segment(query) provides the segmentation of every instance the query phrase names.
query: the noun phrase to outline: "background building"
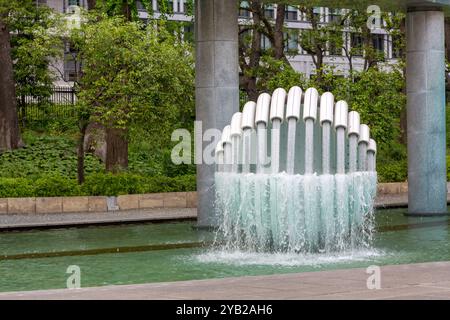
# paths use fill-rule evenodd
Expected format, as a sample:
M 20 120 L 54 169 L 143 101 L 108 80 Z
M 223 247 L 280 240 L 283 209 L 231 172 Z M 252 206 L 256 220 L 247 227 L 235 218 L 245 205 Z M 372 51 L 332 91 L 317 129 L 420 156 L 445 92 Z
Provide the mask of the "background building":
M 311 56 L 301 48 L 298 38 L 299 32 L 310 29 L 311 25 L 307 20 L 304 14 L 292 6 L 287 6 L 285 17 L 286 37 L 286 51 L 289 51 L 288 59 L 294 69 L 309 78 L 316 70 Z M 184 24 L 180 36 L 189 41 L 194 39 L 194 30 L 193 17 L 187 14 L 186 0 L 169 0 L 173 13 L 167 18 Z M 384 53 L 385 60 L 388 64 L 396 63 L 400 53 L 394 47 L 391 35 L 384 29 L 375 29 L 372 38 L 374 48 Z M 71 85 L 75 79 L 77 66 L 73 58 L 75 53 L 68 44 L 65 49 L 64 60 L 54 63 L 59 71 L 57 85 Z M 331 48 L 325 53 L 324 64 L 335 68 L 336 71 L 344 75 L 348 73 L 349 65 L 343 49 L 335 50 Z M 42 4 L 46 4 L 57 11 L 63 13 L 69 13 L 72 5 L 87 8 L 87 0 L 38 0 Z M 344 9 L 332 9 L 324 7 L 318 7 L 314 9 L 323 25 L 337 20 L 341 14 L 345 13 Z M 347 30 L 342 35 L 346 48 L 360 44 L 359 38 Z M 242 9 L 239 12 L 239 24 L 245 24 L 252 16 L 252 12 Z M 353 58 L 353 70 L 361 70 L 365 64 L 362 55 Z M 138 1 L 139 16 L 144 22 L 151 16 L 142 4 Z M 277 5 L 268 5 L 265 14 L 270 18 L 274 17 Z M 157 0 L 152 0 L 153 18 L 158 18 L 159 14 Z M 263 37 L 262 42 L 262 48 L 267 49 L 271 46 L 267 38 Z M 245 0 L 241 6 L 245 8 Z

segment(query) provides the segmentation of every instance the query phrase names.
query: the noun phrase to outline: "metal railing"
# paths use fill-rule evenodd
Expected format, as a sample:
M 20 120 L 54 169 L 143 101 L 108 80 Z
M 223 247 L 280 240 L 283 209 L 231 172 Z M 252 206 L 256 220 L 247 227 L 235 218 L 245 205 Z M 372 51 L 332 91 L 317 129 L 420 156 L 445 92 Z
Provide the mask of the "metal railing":
M 54 120 L 72 117 L 75 115 L 75 110 L 74 106 L 76 102 L 75 88 L 67 86 L 56 86 L 52 88 L 50 96 L 46 97 L 22 96 L 18 96 L 18 110 L 19 120 L 23 126 L 33 123 L 42 123 Z

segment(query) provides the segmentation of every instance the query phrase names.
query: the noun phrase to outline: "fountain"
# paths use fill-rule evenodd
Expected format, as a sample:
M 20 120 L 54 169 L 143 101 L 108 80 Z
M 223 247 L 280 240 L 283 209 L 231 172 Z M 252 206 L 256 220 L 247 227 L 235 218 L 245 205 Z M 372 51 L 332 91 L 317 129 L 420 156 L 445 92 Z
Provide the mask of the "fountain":
M 271 96 L 266 93 L 261 94 L 256 102 L 246 102 L 242 112 L 234 113 L 230 124 L 224 128 L 221 139 L 215 150 L 217 166 L 215 177 L 216 195 L 216 209 L 221 221 L 219 232 L 226 249 L 260 252 L 294 252 L 298 253 L 337 252 L 369 247 L 373 226 L 373 204 L 376 191 L 376 143 L 370 136 L 369 126 L 360 123 L 360 115 L 354 111 L 348 112 L 348 105 L 344 100 L 335 103 L 333 93 L 327 92 L 320 96 L 316 88 L 309 88 L 304 93 L 300 87 L 293 87 L 287 92 L 281 88 L 275 90 Z

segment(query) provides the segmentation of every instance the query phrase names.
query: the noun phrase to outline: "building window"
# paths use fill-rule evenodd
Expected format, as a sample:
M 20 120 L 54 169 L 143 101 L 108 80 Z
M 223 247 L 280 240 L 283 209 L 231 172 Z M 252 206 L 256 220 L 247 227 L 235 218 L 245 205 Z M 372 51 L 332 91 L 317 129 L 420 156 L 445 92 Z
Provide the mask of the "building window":
M 355 33 L 351 33 L 351 48 L 354 56 L 362 56 L 363 54 L 363 42 L 361 34 Z
M 186 42 L 190 43 L 194 43 L 194 24 L 192 23 L 185 23 L 183 27 L 183 40 Z
M 241 1 L 239 11 L 239 17 L 244 18 L 248 18 L 250 17 L 249 2 L 247 1 Z
M 298 19 L 298 12 L 296 7 L 291 6 L 287 6 L 285 12 L 285 20 L 290 21 L 297 21 Z
M 342 54 L 342 47 L 338 46 L 335 42 L 329 42 L 328 45 L 328 50 L 330 55 L 337 56 L 341 56 Z
M 137 1 L 136 3 L 136 7 L 138 11 L 145 11 L 146 9 L 144 5 L 143 5 L 141 1 Z
M 174 8 L 174 2 L 173 0 L 169 0 L 168 3 L 168 12 L 173 13 L 173 12 L 177 12 L 177 10 L 178 9 Z
M 403 44 L 401 43 L 402 41 L 400 36 L 393 36 L 392 39 L 392 58 L 402 58 L 404 55 Z
M 298 53 L 299 39 L 299 35 L 298 30 L 294 29 L 290 29 L 289 31 L 284 33 L 284 37 L 285 41 L 284 51 L 293 55 Z
M 273 5 L 265 5 L 264 8 L 264 13 L 267 18 L 272 18 L 273 20 L 274 16 L 274 9 Z
M 384 35 L 382 34 L 372 34 L 371 39 L 372 37 L 372 44 L 375 50 L 379 52 L 377 53 L 384 53 L 384 47 L 385 49 L 384 42 Z
M 321 20 L 321 8 L 319 7 L 315 7 L 314 6 L 313 11 L 314 20 L 320 22 Z
M 81 69 L 80 64 L 77 60 L 77 51 L 69 44 L 71 43 L 66 43 L 66 49 L 64 53 L 64 80 L 67 81 L 77 81 L 78 79 L 78 75 Z
M 261 49 L 264 50 L 269 50 L 272 46 L 270 41 L 268 37 L 264 35 L 262 35 L 261 40 Z
M 341 21 L 341 10 L 339 9 L 334 9 L 330 8 L 329 11 L 329 22 L 332 23 L 340 23 Z

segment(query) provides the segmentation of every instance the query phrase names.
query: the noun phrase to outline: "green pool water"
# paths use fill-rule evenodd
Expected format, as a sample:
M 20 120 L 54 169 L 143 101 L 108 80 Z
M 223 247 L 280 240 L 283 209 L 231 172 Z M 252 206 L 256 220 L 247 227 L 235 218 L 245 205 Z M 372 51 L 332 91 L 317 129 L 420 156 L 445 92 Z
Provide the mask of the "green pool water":
M 193 222 L 108 226 L 81 228 L 72 228 L 0 233 L 0 291 L 11 291 L 65 288 L 68 275 L 67 268 L 71 265 L 78 265 L 81 270 L 81 287 L 186 280 L 281 273 L 304 272 L 369 266 L 374 264 L 381 265 L 450 260 L 450 236 L 448 230 L 450 221 L 447 217 L 425 218 L 412 218 L 403 216 L 405 209 L 394 210 L 381 210 L 376 213 L 377 231 L 374 236 L 373 248 L 359 251 L 342 253 L 338 255 L 320 254 L 273 254 L 233 252 L 224 252 L 207 247 L 213 238 L 212 233 L 195 229 Z

